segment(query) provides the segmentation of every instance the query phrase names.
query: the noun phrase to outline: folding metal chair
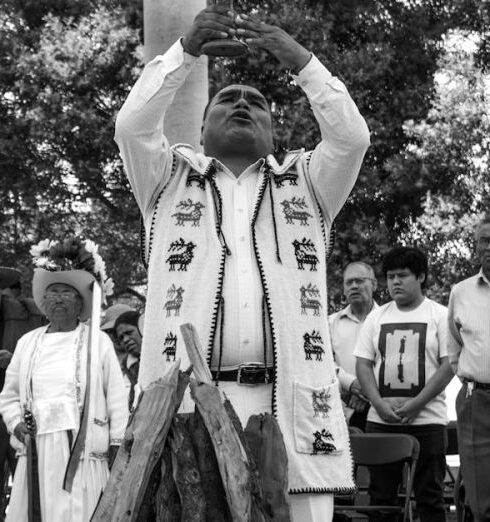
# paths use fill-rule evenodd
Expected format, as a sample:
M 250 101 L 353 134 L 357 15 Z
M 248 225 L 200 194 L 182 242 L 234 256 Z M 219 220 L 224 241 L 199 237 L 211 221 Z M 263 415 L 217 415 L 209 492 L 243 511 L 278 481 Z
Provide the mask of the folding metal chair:
M 362 434 L 352 434 L 350 438 L 356 477 L 358 476 L 358 467 L 367 467 L 399 462 L 404 462 L 405 480 L 404 479 L 405 488 L 401 504 L 396 506 L 390 505 L 372 505 L 361 502 L 361 494 L 365 492 L 365 488 L 358 488 L 358 493 L 355 497 L 352 505 L 341 505 L 342 498 L 336 501 L 334 512 L 338 515 L 345 515 L 355 512 L 364 514 L 375 513 L 400 513 L 404 522 L 408 521 L 413 522 L 413 517 L 411 499 L 413 488 L 413 477 L 420 449 L 419 444 L 416 438 L 408 434 L 374 433 L 364 433 Z

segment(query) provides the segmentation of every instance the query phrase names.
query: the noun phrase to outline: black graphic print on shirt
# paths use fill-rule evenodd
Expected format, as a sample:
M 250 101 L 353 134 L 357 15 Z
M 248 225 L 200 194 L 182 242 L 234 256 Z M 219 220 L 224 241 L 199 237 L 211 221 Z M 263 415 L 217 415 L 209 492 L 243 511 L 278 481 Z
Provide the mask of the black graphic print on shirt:
M 417 395 L 425 385 L 425 368 L 427 323 L 388 323 L 381 325 L 379 340 L 379 349 L 381 356 L 381 363 L 379 373 L 379 392 L 382 397 L 412 397 Z

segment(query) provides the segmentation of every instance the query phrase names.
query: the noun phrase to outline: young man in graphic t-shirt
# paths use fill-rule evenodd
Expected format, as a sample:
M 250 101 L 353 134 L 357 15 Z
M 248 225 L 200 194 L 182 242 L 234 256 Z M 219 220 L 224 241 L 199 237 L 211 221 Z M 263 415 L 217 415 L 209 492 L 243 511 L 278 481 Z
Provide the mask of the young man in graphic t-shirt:
M 443 496 L 443 483 L 445 472 L 446 431 L 447 417 L 444 389 L 454 375 L 448 361 L 446 345 L 447 311 L 445 307 L 425 297 L 423 291 L 427 279 L 428 265 L 426 254 L 415 248 L 398 247 L 388 252 L 383 261 L 383 271 L 392 301 L 376 309 L 367 317 L 359 335 L 354 353 L 357 359 L 356 371 L 363 390 L 371 402 L 366 431 L 378 433 L 407 433 L 416 437 L 420 444 L 420 454 L 414 477 L 414 486 L 417 508 L 421 522 L 438 522 L 446 520 Z M 402 467 L 397 464 L 371 468 L 370 496 L 372 504 L 396 504 L 398 486 L 401 480 Z M 382 520 L 394 520 L 393 514 L 385 516 Z

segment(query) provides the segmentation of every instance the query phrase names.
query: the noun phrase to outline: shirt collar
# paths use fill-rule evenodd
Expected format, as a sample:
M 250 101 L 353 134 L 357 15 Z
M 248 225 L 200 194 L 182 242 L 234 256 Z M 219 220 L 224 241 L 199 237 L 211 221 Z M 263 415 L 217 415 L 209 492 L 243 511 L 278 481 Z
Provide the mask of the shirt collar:
M 490 282 L 488 278 L 485 275 L 482 268 L 480 268 L 480 270 L 478 274 L 477 275 L 477 282 L 480 284 L 485 284 L 489 286 L 490 286 Z
M 242 181 L 250 176 L 250 175 L 255 174 L 260 170 L 264 163 L 266 159 L 261 158 L 247 167 L 237 178 L 229 168 L 218 160 L 213 158 L 214 163 L 218 174 L 222 174 L 236 181 L 240 180 Z
M 359 319 L 354 315 L 351 309 L 351 305 L 349 305 L 343 309 L 339 312 L 339 317 L 341 318 L 345 317 L 350 319 L 358 323 L 360 323 Z M 371 310 L 369 313 L 379 307 L 379 306 L 376 301 L 373 300 L 373 305 Z

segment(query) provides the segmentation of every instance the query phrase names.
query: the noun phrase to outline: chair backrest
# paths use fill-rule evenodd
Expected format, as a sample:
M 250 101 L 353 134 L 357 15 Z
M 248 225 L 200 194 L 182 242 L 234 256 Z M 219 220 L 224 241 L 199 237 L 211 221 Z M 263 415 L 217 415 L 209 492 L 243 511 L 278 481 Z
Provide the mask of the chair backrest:
M 350 438 L 353 457 L 355 464 L 363 466 L 377 465 L 390 463 L 398 461 L 413 462 L 417 461 L 420 449 L 419 443 L 415 437 L 407 434 L 379 433 L 365 433 L 361 434 L 351 434 Z
M 457 425 L 456 421 L 450 421 L 447 426 L 448 444 L 446 452 L 446 455 L 459 455 L 458 441 L 457 434 Z

